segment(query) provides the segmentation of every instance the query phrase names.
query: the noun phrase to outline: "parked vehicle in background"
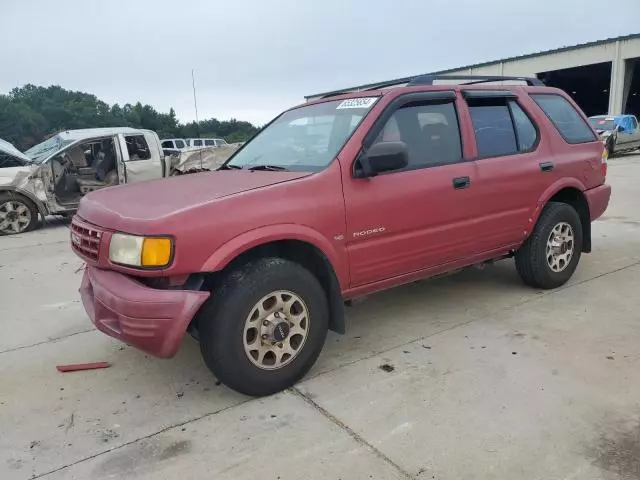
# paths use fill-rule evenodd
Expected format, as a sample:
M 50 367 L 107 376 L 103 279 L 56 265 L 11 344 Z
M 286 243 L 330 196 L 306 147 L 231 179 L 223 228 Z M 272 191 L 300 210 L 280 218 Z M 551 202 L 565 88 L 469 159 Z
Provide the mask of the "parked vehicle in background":
M 31 210 L 21 201 L 17 193 L 9 187 L 15 182 L 16 178 L 23 178 L 28 176 L 31 171 L 32 161 L 10 143 L 0 139 L 0 232 L 7 233 L 24 231 L 33 221 Z
M 621 153 L 633 151 L 640 148 L 640 126 L 636 117 L 632 115 L 621 115 L 613 116 L 599 115 L 589 117 L 589 121 L 592 126 L 600 136 L 610 156 Z
M 36 228 L 39 223 L 39 216 L 56 215 L 70 215 L 75 212 L 81 199 L 88 193 L 111 186 L 157 179 L 187 173 L 194 173 L 218 168 L 236 149 L 202 149 L 195 157 L 188 151 L 173 150 L 173 155 L 166 155 L 156 132 L 123 127 L 75 130 L 64 131 L 22 153 L 7 142 L 0 142 L 0 235 L 22 233 Z
M 320 353 L 328 329 L 344 333 L 344 301 L 423 278 L 512 257 L 523 282 L 537 289 L 561 287 L 573 275 L 582 254 L 592 250 L 591 222 L 604 213 L 612 191 L 605 183 L 607 165 L 603 145 L 575 103 L 561 90 L 542 86 L 540 80 L 505 77 L 442 77 L 470 82 L 462 85 L 435 85 L 439 77 L 421 76 L 401 87 L 388 84 L 382 88 L 319 99 L 284 112 L 241 148 L 218 171 L 92 193 L 83 199 L 71 227 L 71 247 L 87 264 L 80 292 L 87 314 L 99 330 L 160 358 L 174 356 L 186 330 L 198 338 L 205 363 L 222 383 L 248 395 L 267 395 L 291 386 L 306 374 Z M 478 83 L 523 79 L 530 86 L 482 85 Z
M 161 145 L 163 149 L 167 149 L 171 150 L 182 151 L 188 148 L 188 145 L 185 139 L 161 139 Z
M 223 147 L 230 145 L 224 139 L 218 138 L 189 138 L 187 140 L 188 146 L 193 147 Z

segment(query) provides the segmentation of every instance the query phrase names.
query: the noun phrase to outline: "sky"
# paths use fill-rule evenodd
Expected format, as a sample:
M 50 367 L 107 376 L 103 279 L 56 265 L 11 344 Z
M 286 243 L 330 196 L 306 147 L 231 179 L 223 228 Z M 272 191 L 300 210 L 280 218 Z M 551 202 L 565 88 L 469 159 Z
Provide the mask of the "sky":
M 599 0 L 317 0 L 0 0 L 0 94 L 25 84 L 52 85 L 92 93 L 108 103 L 147 103 L 166 113 L 172 106 L 182 122 L 195 119 L 191 73 L 195 69 L 199 118 L 238 119 L 264 124 L 284 109 L 302 102 L 305 95 L 351 86 L 461 66 L 617 36 L 640 32 L 640 0 L 616 0 L 613 14 L 606 14 L 608 2 Z

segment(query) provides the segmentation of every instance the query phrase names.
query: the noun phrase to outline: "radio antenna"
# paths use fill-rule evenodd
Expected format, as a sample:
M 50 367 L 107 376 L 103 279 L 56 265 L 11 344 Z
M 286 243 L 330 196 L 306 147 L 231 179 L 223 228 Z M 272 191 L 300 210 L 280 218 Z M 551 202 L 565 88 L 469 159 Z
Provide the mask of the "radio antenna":
M 194 104 L 196 123 L 196 133 L 198 138 L 200 138 L 199 123 L 198 111 L 197 102 L 196 92 L 195 79 L 195 71 L 196 70 L 192 69 L 192 84 L 193 92 Z M 200 169 L 202 172 L 203 168 L 202 148 L 200 148 L 199 157 L 200 155 Z

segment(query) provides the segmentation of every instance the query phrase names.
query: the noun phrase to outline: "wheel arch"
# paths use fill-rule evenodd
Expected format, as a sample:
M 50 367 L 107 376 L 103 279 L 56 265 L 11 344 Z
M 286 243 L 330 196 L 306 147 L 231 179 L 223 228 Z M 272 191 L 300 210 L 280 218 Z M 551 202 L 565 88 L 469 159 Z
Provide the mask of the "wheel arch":
M 329 328 L 334 331 L 341 334 L 345 333 L 344 305 L 341 286 L 344 279 L 333 265 L 340 265 L 338 253 L 324 245 L 322 241 L 318 241 L 316 235 L 305 234 L 291 234 L 291 226 L 287 226 L 289 234 L 271 232 L 267 235 L 257 235 L 253 232 L 248 232 L 220 247 L 204 264 L 202 272 L 206 272 L 205 288 L 212 289 L 217 281 L 229 271 L 256 258 L 273 256 L 290 260 L 302 265 L 314 274 L 321 284 L 326 293 L 330 311 Z
M 547 203 L 552 202 L 564 203 L 569 205 L 576 210 L 580 218 L 582 227 L 583 241 L 582 252 L 586 253 L 590 253 L 592 248 L 591 233 L 591 219 L 588 201 L 583 193 L 585 189 L 584 185 L 574 179 L 561 181 L 555 184 L 546 191 L 538 205 L 535 216 L 532 223 L 534 226 L 537 222 L 542 210 Z
M 10 186 L 0 186 L 0 194 L 5 193 L 11 193 L 18 197 L 22 196 L 31 201 L 36 207 L 39 213 L 44 217 L 48 215 L 49 211 L 46 205 L 38 199 L 35 195 L 30 192 Z

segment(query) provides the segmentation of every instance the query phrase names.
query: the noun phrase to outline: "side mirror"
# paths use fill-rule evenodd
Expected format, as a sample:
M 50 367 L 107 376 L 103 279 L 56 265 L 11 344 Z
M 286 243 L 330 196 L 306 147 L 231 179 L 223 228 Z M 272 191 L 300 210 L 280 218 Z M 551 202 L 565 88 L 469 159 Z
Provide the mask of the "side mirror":
M 620 132 L 624 132 L 625 130 L 624 126 L 620 125 L 617 126 L 617 131 Z
M 403 169 L 408 165 L 408 150 L 405 142 L 396 141 L 394 142 L 380 142 L 373 145 L 360 156 L 359 161 L 361 169 L 356 171 L 356 177 L 362 178 L 373 177 L 381 173 Z

